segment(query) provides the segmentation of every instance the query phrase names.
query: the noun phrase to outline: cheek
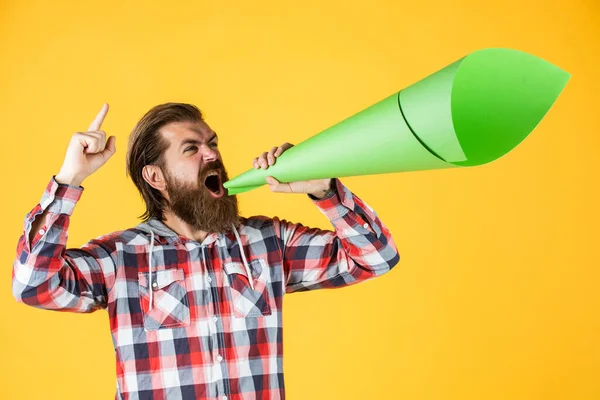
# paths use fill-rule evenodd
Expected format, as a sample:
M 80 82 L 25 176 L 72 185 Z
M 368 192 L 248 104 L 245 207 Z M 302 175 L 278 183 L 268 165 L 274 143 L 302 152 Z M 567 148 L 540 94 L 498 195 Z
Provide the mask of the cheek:
M 176 166 L 175 171 L 172 171 L 172 175 L 176 177 L 180 182 L 195 183 L 198 179 L 198 168 L 197 164 L 191 163 L 182 163 Z

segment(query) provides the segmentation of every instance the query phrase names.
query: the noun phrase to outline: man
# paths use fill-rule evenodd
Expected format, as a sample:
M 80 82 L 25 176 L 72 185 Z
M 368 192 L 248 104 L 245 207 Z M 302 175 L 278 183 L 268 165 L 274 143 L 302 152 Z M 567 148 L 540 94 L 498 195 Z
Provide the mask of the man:
M 228 179 L 218 148 L 218 138 L 194 105 L 170 103 L 154 107 L 137 123 L 130 136 L 127 158 L 128 172 L 147 205 L 139 226 L 94 239 L 79 249 L 66 249 L 67 230 L 72 212 L 81 195 L 83 179 L 95 172 L 115 153 L 115 138 L 99 130 L 108 110 L 106 103 L 87 131 L 73 134 L 62 167 L 49 183 L 39 204 L 27 215 L 24 232 L 19 241 L 13 272 L 13 294 L 18 301 L 40 308 L 78 312 L 107 309 L 116 353 L 117 399 L 281 399 L 285 398 L 282 351 L 282 302 L 284 293 L 346 286 L 383 274 L 396 265 L 400 258 L 389 232 L 370 207 L 349 191 L 338 179 L 283 183 L 267 178 L 272 192 L 304 193 L 328 217 L 336 231 L 314 229 L 280 219 L 260 216 L 248 218 L 239 217 L 236 196 L 228 196 L 222 184 Z M 255 168 L 269 168 L 291 144 L 275 147 L 252 161 Z

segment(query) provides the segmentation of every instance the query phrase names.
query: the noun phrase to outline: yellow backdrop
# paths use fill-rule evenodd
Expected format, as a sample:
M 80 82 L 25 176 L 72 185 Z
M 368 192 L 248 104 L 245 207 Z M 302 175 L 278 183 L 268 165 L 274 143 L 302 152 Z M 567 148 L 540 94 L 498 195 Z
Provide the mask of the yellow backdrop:
M 114 357 L 106 312 L 82 315 L 37 310 L 16 303 L 10 294 L 11 267 L 25 214 L 37 203 L 49 178 L 59 170 L 70 134 L 87 127 L 105 100 L 112 106 L 103 128 L 117 138 L 117 153 L 108 164 L 84 183 L 86 190 L 72 217 L 69 246 L 79 246 L 95 236 L 135 225 L 144 208 L 134 187 L 124 174 L 127 135 L 139 117 L 153 105 L 170 100 L 196 103 L 219 134 L 225 163 L 232 177 L 251 167 L 251 158 L 283 142 L 298 143 L 475 50 L 488 47 L 508 47 L 532 53 L 572 73 L 572 79 L 547 116 L 521 145 L 500 160 L 483 167 L 351 178 L 342 180 L 377 211 L 396 239 L 402 258 L 397 268 L 384 277 L 347 289 L 290 295 L 285 301 L 285 368 L 288 399 L 486 399 L 590 399 L 600 399 L 600 312 L 598 242 L 599 81 L 600 27 L 599 6 L 595 0 L 531 1 L 306 1 L 88 1 L 54 2 L 0 1 L 0 106 L 2 143 L 0 153 L 2 227 L 0 260 L 4 268 L 0 311 L 1 399 L 111 399 L 115 392 Z M 303 195 L 273 194 L 265 187 L 239 196 L 243 215 L 265 214 L 324 228 L 331 225 Z

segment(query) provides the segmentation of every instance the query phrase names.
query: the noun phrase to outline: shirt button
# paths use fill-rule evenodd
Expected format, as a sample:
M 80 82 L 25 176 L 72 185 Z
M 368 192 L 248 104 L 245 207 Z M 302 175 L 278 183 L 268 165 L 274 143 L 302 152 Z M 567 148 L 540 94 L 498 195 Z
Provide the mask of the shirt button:
M 369 224 L 367 223 L 366 222 L 363 226 L 363 228 L 368 229 L 369 228 Z
M 39 233 L 39 235 L 43 236 L 45 234 L 45 230 L 44 229 L 40 229 L 38 233 Z
M 221 399 L 226 400 L 229 398 L 227 396 L 222 396 L 224 397 Z
M 218 321 L 218 318 L 215 316 L 213 316 L 213 321 L 216 322 Z
M 220 362 L 223 360 L 223 357 L 219 355 L 217 358 L 217 361 Z
M 153 282 L 152 284 L 152 288 L 155 290 L 157 289 L 158 285 L 158 283 L 157 282 Z
M 207 276 L 207 281 L 208 283 L 212 282 L 212 278 L 209 276 L 208 278 Z

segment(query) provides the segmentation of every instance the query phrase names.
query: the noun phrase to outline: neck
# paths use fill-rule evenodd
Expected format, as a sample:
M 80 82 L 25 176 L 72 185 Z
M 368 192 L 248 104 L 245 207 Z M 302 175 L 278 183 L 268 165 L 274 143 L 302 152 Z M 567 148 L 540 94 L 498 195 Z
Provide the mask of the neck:
M 179 235 L 196 241 L 202 243 L 209 233 L 195 228 L 190 225 L 182 220 L 171 212 L 165 210 L 163 223 L 172 230 Z

